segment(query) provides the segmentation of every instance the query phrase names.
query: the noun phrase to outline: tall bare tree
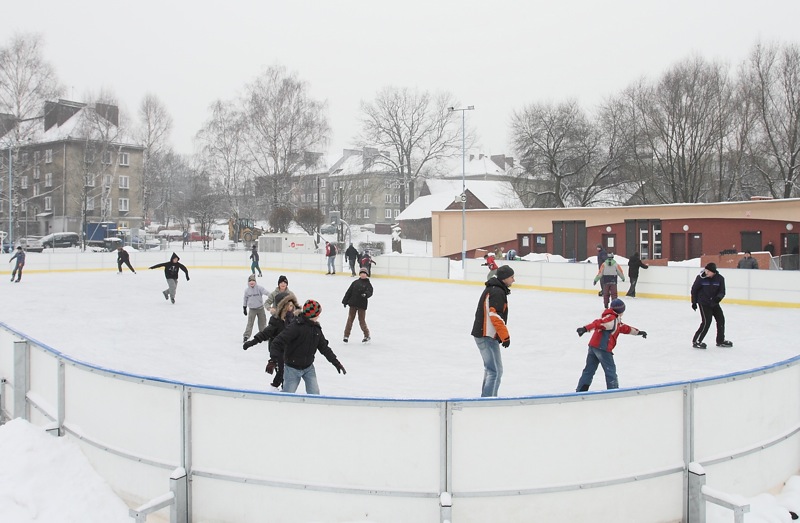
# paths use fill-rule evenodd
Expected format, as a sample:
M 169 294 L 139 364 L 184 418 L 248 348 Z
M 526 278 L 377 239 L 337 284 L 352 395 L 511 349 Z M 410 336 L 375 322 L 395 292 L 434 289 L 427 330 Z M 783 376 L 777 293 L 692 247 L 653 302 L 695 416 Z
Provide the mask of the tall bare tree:
M 361 143 L 365 146 L 374 146 L 381 150 L 390 152 L 390 157 L 382 159 L 397 170 L 400 183 L 401 209 L 405 208 L 405 201 L 413 201 L 416 181 L 426 175 L 426 170 L 439 161 L 460 154 L 462 143 L 462 128 L 460 115 L 449 108 L 458 106 L 458 102 L 447 92 L 437 94 L 406 88 L 387 87 L 380 91 L 372 102 L 361 102 Z M 464 139 L 466 148 L 475 141 L 471 131 Z
M 267 193 L 269 205 L 286 204 L 291 185 L 290 178 L 294 173 L 310 167 L 320 156 L 309 153 L 319 152 L 326 145 L 330 131 L 326 113 L 326 103 L 311 99 L 307 83 L 298 78 L 297 73 L 291 73 L 281 66 L 271 66 L 247 86 L 243 104 L 246 126 L 246 146 L 252 160 L 251 166 L 255 175 L 263 180 Z
M 159 173 L 158 168 L 165 163 L 160 160 L 170 151 L 169 139 L 172 126 L 172 118 L 163 104 L 156 95 L 148 93 L 143 100 L 139 108 L 139 115 L 140 125 L 137 138 L 144 148 L 143 169 L 143 175 L 141 181 L 141 191 L 143 202 L 143 216 L 145 223 L 148 219 L 152 200 L 152 179 L 156 177 L 163 177 L 164 173 Z
M 799 195 L 798 172 L 800 168 L 800 48 L 797 44 L 767 45 L 759 43 L 755 47 L 743 71 L 743 80 L 748 87 L 757 117 L 757 125 L 750 137 L 750 146 L 756 169 L 761 175 L 771 195 L 776 198 L 787 198 Z

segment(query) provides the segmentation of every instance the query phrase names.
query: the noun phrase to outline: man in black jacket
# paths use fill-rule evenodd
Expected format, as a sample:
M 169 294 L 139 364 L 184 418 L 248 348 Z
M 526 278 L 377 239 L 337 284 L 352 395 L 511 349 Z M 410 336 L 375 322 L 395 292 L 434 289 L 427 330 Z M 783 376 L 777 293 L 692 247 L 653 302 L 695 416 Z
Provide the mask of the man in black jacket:
M 316 300 L 307 300 L 303 306 L 301 314 L 274 339 L 269 351 L 282 358 L 284 363 L 283 392 L 294 393 L 297 389 L 301 379 L 305 382 L 306 394 L 320 394 L 314 364 L 315 353 L 319 351 L 341 374 L 347 374 L 345 369 L 329 346 L 327 339 L 323 335 L 321 327 L 318 322 L 318 318 L 321 313 L 321 306 Z
M 173 252 L 169 262 L 159 263 L 148 268 L 153 269 L 163 267 L 168 286 L 167 290 L 161 291 L 166 300 L 170 300 L 174 305 L 179 272 L 181 270 L 185 273 L 186 281 L 189 281 L 188 269 L 183 264 L 179 263 L 179 258 L 177 254 Z
M 368 277 L 368 272 L 366 268 L 361 268 L 359 272 L 359 279 L 353 281 L 343 297 L 342 302 L 345 308 L 349 307 L 348 317 L 345 328 L 343 341 L 347 344 L 355 317 L 358 315 L 359 324 L 364 336 L 362 343 L 368 343 L 370 340 L 370 332 L 365 320 L 366 312 L 368 304 L 368 299 L 373 295 L 373 288 Z
M 118 274 L 122 274 L 122 266 L 123 264 L 127 266 L 131 272 L 136 273 L 130 263 L 129 253 L 120 245 L 117 250 L 118 257 L 117 260 L 118 270 Z
M 498 268 L 496 276 L 488 280 L 485 284 L 485 288 L 479 300 L 471 333 L 478 347 L 484 363 L 484 376 L 481 397 L 497 397 L 503 369 L 500 345 L 506 348 L 510 346 L 510 336 L 507 328 L 508 310 L 507 295 L 511 293 L 509 287 L 514 283 L 514 271 L 509 265 L 503 265 Z
M 650 267 L 642 261 L 638 252 L 634 252 L 629 259 L 628 266 L 628 273 L 630 284 L 629 290 L 627 291 L 626 296 L 631 297 L 636 297 L 636 286 L 639 274 L 639 268 L 646 269 Z
M 693 310 L 700 309 L 701 323 L 693 338 L 693 348 L 706 349 L 707 345 L 703 341 L 710 327 L 712 317 L 716 324 L 717 331 L 716 338 L 716 346 L 725 348 L 732 347 L 733 343 L 725 339 L 725 318 L 720 303 L 725 296 L 726 291 L 724 278 L 719 274 L 715 263 L 708 263 L 696 278 L 691 288 L 691 302 Z
M 358 260 L 359 255 L 358 251 L 354 247 L 351 242 L 349 246 L 345 253 L 345 257 L 348 262 L 351 272 L 351 276 L 356 276 L 355 265 Z

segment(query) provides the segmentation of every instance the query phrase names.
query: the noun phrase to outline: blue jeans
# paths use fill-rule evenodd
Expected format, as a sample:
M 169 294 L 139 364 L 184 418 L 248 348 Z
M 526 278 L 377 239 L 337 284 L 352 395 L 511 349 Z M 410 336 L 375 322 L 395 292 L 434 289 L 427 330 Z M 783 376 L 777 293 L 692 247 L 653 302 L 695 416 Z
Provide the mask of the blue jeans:
M 493 338 L 487 337 L 474 337 L 477 346 L 483 359 L 484 365 L 484 376 L 481 397 L 497 397 L 503 371 L 503 367 L 499 341 Z
M 327 259 L 327 269 L 329 273 L 335 273 L 335 263 L 336 257 L 334 256 L 328 256 Z
M 294 393 L 297 389 L 301 379 L 304 381 L 307 394 L 318 395 L 320 394 L 317 378 L 313 364 L 304 369 L 297 369 L 287 365 L 284 366 L 283 387 L 282 392 Z
M 619 388 L 615 364 L 613 354 L 605 350 L 589 347 L 586 360 L 586 364 L 578 383 L 576 392 L 583 392 L 588 391 L 598 366 L 601 365 L 605 373 L 607 389 L 615 389 Z

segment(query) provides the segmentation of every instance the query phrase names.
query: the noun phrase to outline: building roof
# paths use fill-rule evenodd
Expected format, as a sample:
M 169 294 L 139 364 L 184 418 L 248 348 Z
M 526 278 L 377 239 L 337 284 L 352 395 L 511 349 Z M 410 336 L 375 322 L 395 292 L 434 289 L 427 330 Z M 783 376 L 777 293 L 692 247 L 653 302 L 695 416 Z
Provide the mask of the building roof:
M 344 149 L 342 157 L 331 166 L 329 173 L 330 177 L 339 176 L 349 176 L 367 173 L 390 173 L 397 172 L 397 169 L 382 156 L 390 156 L 386 153 L 382 153 L 375 149 L 367 148 L 363 150 L 359 149 Z
M 409 220 L 430 218 L 432 212 L 446 209 L 450 204 L 459 199 L 462 189 L 462 180 L 452 180 L 432 179 L 425 182 L 431 194 L 417 198 L 398 216 L 397 220 Z M 510 182 L 473 180 L 466 180 L 466 189 L 489 209 L 514 208 L 524 208 L 523 204 L 515 192 Z

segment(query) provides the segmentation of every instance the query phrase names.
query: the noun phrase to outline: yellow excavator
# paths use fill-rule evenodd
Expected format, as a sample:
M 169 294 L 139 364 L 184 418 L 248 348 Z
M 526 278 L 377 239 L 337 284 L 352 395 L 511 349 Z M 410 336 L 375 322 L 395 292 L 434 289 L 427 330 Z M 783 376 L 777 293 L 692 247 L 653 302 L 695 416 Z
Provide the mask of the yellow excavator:
M 228 223 L 229 227 L 229 238 L 236 242 L 245 242 L 249 243 L 255 241 L 258 237 L 266 232 L 262 229 L 255 226 L 255 220 L 243 218 L 230 218 Z

